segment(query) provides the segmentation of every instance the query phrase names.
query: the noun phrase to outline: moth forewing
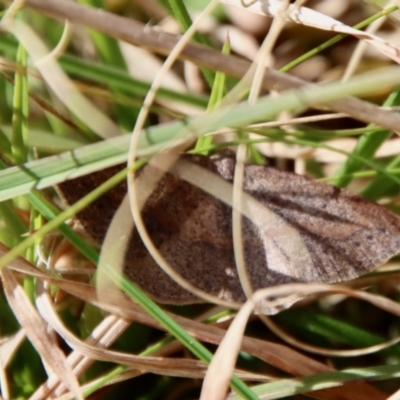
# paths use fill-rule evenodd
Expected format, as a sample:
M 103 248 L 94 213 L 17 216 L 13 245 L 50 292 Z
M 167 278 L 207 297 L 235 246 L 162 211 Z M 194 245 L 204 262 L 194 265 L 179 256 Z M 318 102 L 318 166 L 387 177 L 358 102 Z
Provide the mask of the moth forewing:
M 255 290 L 284 283 L 303 282 L 339 282 L 354 278 L 379 266 L 400 250 L 400 217 L 383 207 L 344 190 L 291 173 L 263 166 L 246 165 L 242 198 L 242 233 L 245 263 L 251 286 Z M 236 270 L 232 237 L 232 185 L 235 163 L 235 154 L 225 151 L 211 157 L 183 155 L 169 172 L 165 173 L 144 205 L 142 216 L 151 239 L 163 257 L 182 277 L 201 290 L 229 301 L 243 302 L 245 298 Z M 197 297 L 177 285 L 157 264 L 148 252 L 137 231 L 131 231 L 125 259 L 125 273 L 158 302 L 184 304 L 200 301 Z M 100 245 L 103 241 L 111 219 L 126 193 L 126 183 L 116 187 L 77 215 L 83 226 Z M 119 168 L 114 168 L 63 183 L 58 188 L 69 205 L 91 191 Z M 189 182 L 200 171 L 202 189 Z

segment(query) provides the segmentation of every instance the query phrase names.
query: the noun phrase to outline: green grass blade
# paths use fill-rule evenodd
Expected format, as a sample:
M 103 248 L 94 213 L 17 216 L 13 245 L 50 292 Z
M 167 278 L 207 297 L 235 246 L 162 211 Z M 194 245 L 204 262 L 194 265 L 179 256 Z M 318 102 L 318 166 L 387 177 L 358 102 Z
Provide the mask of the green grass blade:
M 143 131 L 140 138 L 139 149 L 139 156 L 152 153 L 165 147 L 172 138 L 178 139 L 192 139 L 200 135 L 228 126 L 236 129 L 258 121 L 271 119 L 283 110 L 295 110 L 307 104 L 311 104 L 334 101 L 348 94 L 362 94 L 371 90 L 365 84 L 373 79 L 373 84 L 380 86 L 391 84 L 400 83 L 400 74 L 392 69 L 390 74 L 366 74 L 342 84 L 330 83 L 317 88 L 310 87 L 287 91 L 278 98 L 265 97 L 260 99 L 256 105 L 250 105 L 244 102 L 234 106 L 220 108 L 204 116 L 189 119 L 183 122 L 177 122 L 156 126 Z M 45 159 L 19 167 L 10 168 L 5 171 L 0 171 L 0 180 L 1 184 L 0 201 L 36 188 L 43 188 L 60 182 L 68 178 L 72 171 L 86 173 L 123 162 L 126 158 L 129 141 L 129 137 L 122 136 L 81 148 L 71 153 L 65 153 L 57 157 Z M 382 173 L 387 172 L 373 163 L 367 161 L 370 157 L 363 157 L 354 153 L 354 157 L 372 166 Z M 89 168 L 90 163 L 97 163 Z M 391 177 L 396 181 L 397 177 Z
M 115 89 L 122 90 L 126 95 L 134 98 L 138 96 L 144 96 L 150 88 L 150 84 L 131 77 L 128 73 L 115 67 L 80 59 L 68 54 L 64 54 L 59 60 L 61 67 L 68 73 L 76 77 L 80 78 L 103 85 L 105 84 L 111 86 Z M 187 93 L 183 93 L 169 89 L 160 88 L 157 92 L 156 99 L 166 99 L 193 105 L 205 108 L 207 104 L 207 98 L 203 96 Z M 18 44 L 12 39 L 8 37 L 2 36 L 0 42 L 0 51 L 7 54 L 10 57 L 16 55 Z
M 369 379 L 379 380 L 386 379 L 396 378 L 400 377 L 400 365 L 387 365 L 383 366 L 379 366 L 366 368 L 348 369 L 341 371 L 318 374 L 306 377 L 295 379 L 282 379 L 274 382 L 256 386 L 251 389 L 261 398 L 268 398 L 269 400 L 285 398 L 297 394 L 304 393 L 341 386 L 346 382 Z M 230 396 L 229 400 L 240 400 L 240 396 Z
M 27 161 L 28 155 L 27 141 L 28 131 L 28 85 L 26 69 L 27 67 L 27 54 L 25 50 L 22 46 L 19 46 L 17 54 L 17 70 L 15 76 L 15 85 L 13 106 L 12 131 L 11 143 L 13 158 L 17 164 L 21 164 Z
M 226 75 L 220 71 L 215 74 L 215 78 L 211 93 L 207 110 L 211 111 L 218 108 L 221 103 L 224 94 L 225 86 Z M 204 148 L 206 148 L 212 145 L 212 136 L 200 136 L 197 141 L 195 148 L 195 151 L 198 151 L 200 154 L 207 155 L 207 151 L 200 151 Z M 228 37 L 222 49 L 222 54 L 230 54 L 230 42 Z
M 89 29 L 89 33 L 95 46 L 99 57 L 102 63 L 116 68 L 121 71 L 126 71 L 126 65 L 117 40 L 111 37 L 92 29 Z M 117 119 L 122 129 L 129 132 L 133 128 L 138 112 L 138 108 L 134 109 L 120 104 L 116 104 Z M 79 0 L 79 3 L 101 9 L 103 8 L 103 0 Z M 127 93 L 120 88 L 109 85 L 110 89 L 117 94 L 124 94 Z
M 182 27 L 183 31 L 187 31 L 192 24 L 191 18 L 183 1 L 181 0 L 168 0 L 170 9 L 180 25 Z M 208 84 L 211 88 L 213 87 L 215 75 L 212 71 L 202 68 L 201 70 Z M 200 44 L 211 46 L 211 42 L 203 35 L 197 32 L 193 36 L 193 41 Z
M 387 130 L 383 129 L 376 132 L 368 133 L 360 137 L 352 154 L 365 159 L 371 159 L 380 146 L 391 134 L 391 132 Z M 340 187 L 347 186 L 351 180 L 347 175 L 357 172 L 364 168 L 364 165 L 359 161 L 354 158 L 346 161 L 336 172 L 332 178 L 331 183 Z M 398 89 L 392 93 L 385 102 L 383 106 L 395 106 L 400 104 L 400 90 Z
M 200 359 L 207 363 L 211 363 L 212 355 L 208 350 L 176 323 L 173 319 L 163 312 L 161 308 L 144 294 L 138 287 L 138 286 L 121 275 L 110 265 L 105 265 L 105 271 L 111 280 L 116 284 L 144 309 L 145 309 L 147 313 L 157 320 L 168 332 L 178 340 L 189 350 Z M 242 398 L 247 399 L 256 400 L 259 398 L 237 377 L 232 375 L 231 384 L 233 390 L 240 394 Z
M 399 187 L 392 179 L 385 175 L 379 175 L 369 184 L 360 191 L 360 194 L 367 198 L 371 200 L 377 200 L 391 193 L 395 190 L 397 191 Z M 396 169 L 400 167 L 400 157 L 396 157 L 385 167 L 387 174 L 395 174 Z
M 311 58 L 337 43 L 349 35 L 344 34 L 340 34 L 333 37 L 333 38 L 318 46 L 314 49 L 308 52 L 297 58 L 280 69 L 281 72 L 287 72 L 299 65 L 303 62 Z M 383 10 L 359 23 L 353 26 L 356 29 L 362 29 L 369 25 L 376 20 L 380 18 L 391 14 L 399 9 L 398 5 L 387 9 Z

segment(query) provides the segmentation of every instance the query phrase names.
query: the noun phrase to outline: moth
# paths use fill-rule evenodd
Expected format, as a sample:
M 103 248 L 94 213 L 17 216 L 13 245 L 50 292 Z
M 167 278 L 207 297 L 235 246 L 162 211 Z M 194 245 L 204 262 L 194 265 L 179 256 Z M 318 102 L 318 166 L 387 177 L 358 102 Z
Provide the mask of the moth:
M 242 216 L 242 234 L 245 266 L 253 290 L 293 282 L 317 282 L 332 283 L 350 280 L 368 272 L 385 262 L 400 251 L 400 217 L 387 209 L 348 191 L 292 173 L 260 165 L 245 165 L 243 192 L 252 197 L 276 217 L 269 222 L 268 217 L 261 225 L 257 223 L 257 215 L 252 219 Z M 236 271 L 232 235 L 232 208 L 225 203 L 175 175 L 172 169 L 164 175 L 142 209 L 143 220 L 152 240 L 164 258 L 181 276 L 200 289 L 228 301 L 241 302 L 246 300 Z M 125 256 L 124 273 L 159 303 L 184 304 L 200 302 L 198 298 L 178 285 L 160 268 L 148 252 L 137 231 L 133 229 Z M 127 192 L 127 186 L 125 181 L 111 190 L 76 216 L 86 232 L 101 246 L 112 218 Z M 121 165 L 59 184 L 58 189 L 67 205 L 74 203 L 125 166 Z M 182 155 L 178 161 L 193 163 L 229 182 L 233 181 L 235 165 L 235 154 L 229 151 L 224 151 L 210 157 L 195 155 Z

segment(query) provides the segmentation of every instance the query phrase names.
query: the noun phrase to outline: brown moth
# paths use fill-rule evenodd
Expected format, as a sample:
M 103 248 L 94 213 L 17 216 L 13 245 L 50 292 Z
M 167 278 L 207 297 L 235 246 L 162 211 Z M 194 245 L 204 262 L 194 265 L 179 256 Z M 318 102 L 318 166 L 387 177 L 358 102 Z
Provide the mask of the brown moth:
M 400 217 L 381 206 L 352 193 L 326 184 L 316 182 L 306 177 L 264 166 L 245 165 L 243 192 L 252 196 L 275 214 L 296 232 L 308 254 L 308 261 L 291 267 L 296 248 L 291 248 L 291 238 L 282 238 L 275 224 L 262 230 L 246 217 L 242 218 L 242 232 L 245 263 L 250 282 L 254 290 L 286 283 L 301 282 L 322 282 L 329 283 L 345 281 L 359 276 L 382 264 L 400 251 Z M 178 273 L 201 290 L 229 301 L 243 302 L 245 297 L 236 272 L 232 236 L 232 208 L 198 188 L 168 172 L 163 177 L 143 208 L 142 215 L 149 234 L 159 251 Z M 125 273 L 156 301 L 172 304 L 183 304 L 200 302 L 195 296 L 182 288 L 161 270 L 146 249 L 137 232 L 133 230 L 125 258 Z M 76 216 L 88 234 L 101 246 L 110 222 L 127 191 L 125 181 L 110 191 Z M 74 203 L 124 167 L 118 166 L 59 184 L 58 188 L 66 204 Z M 235 155 L 228 150 L 211 157 L 184 155 L 179 158 L 200 166 L 232 183 L 235 166 Z

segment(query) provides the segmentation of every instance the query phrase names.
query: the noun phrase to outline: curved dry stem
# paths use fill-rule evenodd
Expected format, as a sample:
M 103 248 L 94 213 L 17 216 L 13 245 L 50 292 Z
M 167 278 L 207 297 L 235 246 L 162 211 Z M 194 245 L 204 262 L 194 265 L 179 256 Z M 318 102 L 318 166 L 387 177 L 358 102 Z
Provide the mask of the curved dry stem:
M 148 176 L 145 169 L 140 178 L 141 181 L 146 183 L 147 192 L 139 189 L 140 183 L 135 181 L 133 172 L 128 177 L 128 190 L 132 215 L 137 229 L 145 246 L 158 265 L 173 279 L 184 288 L 189 291 L 193 292 L 196 296 L 209 300 L 210 299 L 208 294 L 199 290 L 174 271 L 154 245 L 145 227 L 141 214 L 141 210 L 147 197 L 155 187 L 163 172 L 157 175 Z M 209 14 L 218 3 L 218 0 L 213 0 L 202 12 L 190 28 L 185 33 L 169 55 L 154 81 L 150 90 L 146 96 L 144 101 L 133 131 L 129 154 L 128 166 L 132 165 L 136 159 L 140 133 L 147 117 L 149 109 L 155 98 L 156 92 L 159 88 L 166 71 L 170 69 L 187 43 L 196 31 L 203 17 Z M 168 160 L 164 157 L 162 170 L 167 171 L 170 167 L 177 159 L 182 146 L 174 146 L 175 155 L 169 155 Z M 154 157 L 151 164 L 156 164 L 156 157 Z M 217 298 L 211 296 L 216 302 Z
M 316 346 L 314 346 L 304 342 L 289 334 L 283 329 L 278 326 L 270 317 L 263 315 L 259 315 L 260 318 L 267 327 L 284 341 L 304 351 L 319 355 L 339 357 L 356 357 L 371 354 L 385 349 L 400 342 L 400 336 L 395 337 L 380 344 L 358 349 L 350 350 L 333 350 Z
M 244 254 L 242 234 L 242 211 L 243 207 L 242 203 L 243 199 L 242 196 L 243 192 L 244 170 L 247 146 L 242 144 L 238 146 L 236 157 L 236 162 L 234 174 L 232 201 L 232 225 L 233 245 L 236 267 L 238 275 L 243 291 L 247 298 L 251 297 L 254 291 L 251 284 L 249 276 L 247 272 Z
M 384 309 L 388 306 L 383 304 L 389 301 L 378 296 L 359 291 L 355 291 L 343 286 L 334 286 L 318 284 L 289 284 L 256 291 L 252 297 L 242 306 L 228 330 L 217 350 L 210 365 L 204 380 L 201 399 L 221 399 L 228 387 L 230 377 L 232 373 L 240 347 L 246 325 L 250 316 L 257 307 L 257 303 L 262 300 L 266 301 L 267 297 L 276 298 L 293 294 L 299 297 L 303 297 L 316 292 L 325 293 L 341 293 L 350 296 L 362 299 Z M 400 315 L 400 305 L 390 301 L 390 306 L 395 310 L 397 315 Z M 268 307 L 275 307 L 277 302 L 273 299 Z
M 67 20 L 68 21 L 65 21 L 63 32 L 61 37 L 59 41 L 55 47 L 45 56 L 37 61 L 36 66 L 41 63 L 45 63 L 50 59 L 51 59 L 55 62 L 57 59 L 63 55 L 68 45 L 71 38 L 72 32 L 72 27 L 71 23 Z

